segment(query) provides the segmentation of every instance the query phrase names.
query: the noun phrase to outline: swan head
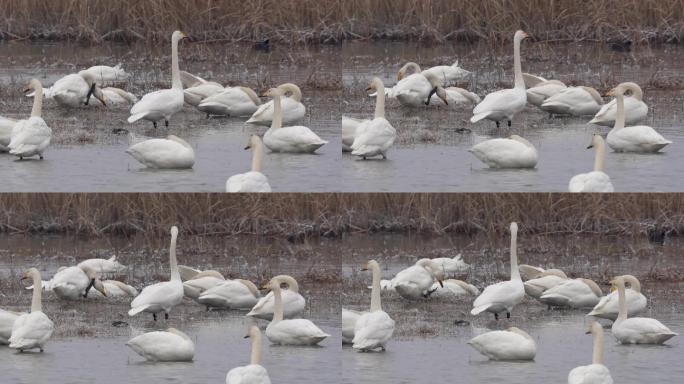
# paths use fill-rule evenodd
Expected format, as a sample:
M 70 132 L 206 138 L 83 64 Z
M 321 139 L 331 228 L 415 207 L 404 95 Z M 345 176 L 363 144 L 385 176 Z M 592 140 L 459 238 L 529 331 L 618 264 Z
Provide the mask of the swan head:
M 639 85 L 633 82 L 626 82 L 620 84 L 616 87 L 606 93 L 606 96 L 612 96 L 629 94 L 634 95 L 637 99 L 641 100 L 643 96 L 643 93 Z
M 176 236 L 178 235 L 178 228 L 176 226 L 172 226 L 171 231 L 170 230 L 171 235 L 175 237 Z
M 366 92 L 377 91 L 380 86 L 380 85 L 384 86 L 384 84 L 381 79 L 377 77 L 373 77 L 373 78 L 366 89 Z
M 174 31 L 172 35 L 172 41 L 176 41 L 177 42 L 188 37 L 186 34 L 181 31 L 177 31 Z
M 362 265 L 361 271 L 367 271 L 371 269 L 375 266 L 377 266 L 379 269 L 379 265 L 377 261 L 375 260 L 371 260 L 364 262 Z
M 285 94 L 289 91 L 292 95 L 292 98 L 296 100 L 297 101 L 301 101 L 302 95 L 301 90 L 296 84 L 292 83 L 285 83 L 278 86 L 281 90 L 283 90 Z
M 99 291 L 102 295 L 106 297 L 107 293 L 105 288 L 96 271 L 91 268 L 87 267 L 81 267 L 90 280 L 90 282 L 84 293 L 83 297 L 86 298 L 90 289 L 94 288 Z
M 31 268 L 26 271 L 23 274 L 20 280 L 25 280 L 33 277 L 37 274 L 39 276 L 40 276 L 40 272 L 35 268 Z
M 42 85 L 39 79 L 31 79 L 30 81 L 22 90 L 23 93 L 26 94 L 33 91 L 37 90 L 38 88 L 42 88 Z
M 591 142 L 589 146 L 587 146 L 587 149 L 591 149 L 597 147 L 598 147 L 603 144 L 603 139 L 600 134 L 594 134 L 593 133 Z
M 587 327 L 585 334 L 598 334 L 603 332 L 603 329 L 601 325 L 595 320 L 591 320 L 593 321 L 590 321 Z
M 282 88 L 278 87 L 276 88 L 272 88 L 263 93 L 262 96 L 267 97 L 284 96 L 286 92 Z
M 521 30 L 516 31 L 516 32 L 514 36 L 514 40 L 517 42 L 519 42 L 530 36 L 525 32 Z
M 625 279 L 623 276 L 619 276 L 614 278 L 610 281 L 611 286 L 611 290 L 613 290 L 615 288 L 621 287 L 624 288 L 625 284 Z
M 261 143 L 261 140 L 258 135 L 251 135 L 249 139 L 247 144 L 244 149 L 244 150 L 248 150 L 257 146 Z
M 447 95 L 446 91 L 442 85 L 442 80 L 437 76 L 432 73 L 427 72 L 429 73 L 423 74 L 433 88 L 430 92 L 424 104 L 429 105 L 432 95 L 436 93 L 441 100 L 448 106 Z
M 397 76 L 397 80 L 399 81 L 403 79 L 406 75 L 409 69 L 413 69 L 414 73 L 418 73 L 422 72 L 420 67 L 417 63 L 413 62 L 408 62 L 398 71 Z

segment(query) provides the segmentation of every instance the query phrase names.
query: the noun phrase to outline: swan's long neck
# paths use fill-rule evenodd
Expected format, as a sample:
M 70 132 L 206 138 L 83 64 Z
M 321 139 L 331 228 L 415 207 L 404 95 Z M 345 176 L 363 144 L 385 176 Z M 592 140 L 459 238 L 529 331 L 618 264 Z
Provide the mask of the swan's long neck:
M 36 117 L 41 117 L 43 101 L 43 89 L 40 83 L 36 82 L 34 85 L 35 92 L 33 105 L 32 109 L 31 116 Z
M 520 47 L 521 42 L 519 39 L 515 39 L 514 44 L 514 70 L 515 80 L 514 84 L 515 88 L 525 89 L 525 85 L 523 77 L 521 68 Z
M 178 56 L 178 39 L 174 38 L 172 41 L 172 65 L 171 69 L 172 73 L 172 89 L 182 90 L 183 86 L 181 81 L 180 74 Z
M 517 253 L 517 231 L 513 231 L 511 234 L 511 238 L 510 261 L 510 265 L 511 271 L 510 269 L 511 280 L 521 280 L 521 277 L 519 271 Z
M 381 274 L 379 266 L 375 263 L 371 266 L 372 272 L 372 283 L 371 302 L 370 311 L 373 312 L 382 310 L 381 305 L 381 285 L 380 287 Z
M 177 263 L 176 250 L 177 234 L 172 234 L 169 254 L 169 258 L 171 275 L 171 281 L 181 281 L 180 275 Z
M 616 321 L 622 321 L 628 318 L 626 298 L 625 287 L 623 283 L 617 285 L 618 294 L 618 298 L 619 312 Z
M 274 324 L 282 320 L 283 320 L 283 306 L 281 293 L 280 282 L 271 286 L 274 296 L 274 314 L 272 322 Z
M 250 363 L 256 365 L 260 364 L 261 358 L 261 334 L 258 330 L 254 330 L 256 331 L 250 332 L 250 338 L 252 339 L 251 358 Z
M 614 127 L 615 130 L 620 129 L 625 127 L 625 120 L 624 99 L 624 95 L 620 93 L 617 93 L 616 96 L 617 112 L 616 119 Z
M 376 82 L 376 95 L 377 93 L 376 99 L 375 118 L 385 118 L 385 88 L 383 82 Z
M 601 173 L 604 169 L 605 145 L 601 140 L 596 147 L 594 170 L 595 171 L 601 171 Z
M 281 96 L 279 95 L 275 95 L 273 99 L 274 105 L 274 111 L 272 123 L 271 128 L 274 129 L 281 128 L 282 126 L 282 117 Z
M 592 364 L 603 364 L 604 360 L 604 337 L 602 329 L 596 330 L 598 331 L 593 332 L 594 336 L 593 353 L 593 357 Z
M 252 172 L 260 172 L 262 167 L 263 150 L 263 146 L 260 140 L 255 140 L 255 144 L 253 145 L 252 152 L 253 150 L 252 157 Z
M 32 272 L 33 288 L 33 292 L 31 308 L 31 313 L 42 311 L 42 278 L 38 272 L 34 271 Z

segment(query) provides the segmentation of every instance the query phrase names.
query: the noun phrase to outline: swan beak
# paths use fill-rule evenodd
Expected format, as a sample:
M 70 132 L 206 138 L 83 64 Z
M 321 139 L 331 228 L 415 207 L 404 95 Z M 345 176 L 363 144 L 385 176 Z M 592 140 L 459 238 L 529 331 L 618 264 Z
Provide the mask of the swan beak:
M 244 150 L 248 150 L 252 148 L 248 145 L 249 146 L 244 147 Z
M 586 149 L 590 149 L 594 147 L 593 144 L 590 144 L 589 147 L 588 145 Z
M 404 75 L 402 71 L 399 71 L 397 74 L 397 80 L 399 81 L 403 79 Z
M 249 338 L 249 335 L 246 335 L 242 338 L 246 339 Z
M 611 90 L 607 92 L 604 96 L 614 96 L 615 94 L 614 90 Z
M 373 90 L 373 87 L 372 86 L 368 86 L 365 90 L 367 92 L 369 92 Z
M 185 33 L 184 33 L 182 31 L 180 35 L 181 39 L 189 38 L 188 37 Z
M 523 38 L 528 38 L 529 36 L 529 34 L 525 32 L 523 32 Z
M 30 86 L 27 86 L 23 88 L 22 91 L 25 94 L 29 93 L 32 89 Z

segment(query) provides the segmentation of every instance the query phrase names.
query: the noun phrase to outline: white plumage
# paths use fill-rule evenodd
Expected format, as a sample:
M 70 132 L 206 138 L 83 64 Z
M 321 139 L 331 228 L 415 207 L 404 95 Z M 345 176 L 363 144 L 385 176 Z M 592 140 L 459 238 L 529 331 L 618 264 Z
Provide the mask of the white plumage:
M 598 92 L 590 87 L 581 86 L 577 87 L 569 87 L 558 92 L 544 101 L 540 108 L 548 113 L 560 115 L 583 116 L 595 114 L 602 107 L 603 100 Z
M 354 327 L 354 333 L 352 341 L 353 348 L 361 352 L 372 351 L 378 349 L 385 350 L 386 343 L 390 340 L 393 334 L 395 326 L 395 321 L 381 308 L 380 267 L 376 260 L 370 260 L 366 265 L 364 270 L 372 270 L 372 286 L 370 311 L 362 313 L 356 320 Z
M 173 328 L 169 328 L 165 331 L 155 331 L 142 334 L 133 338 L 126 343 L 128 347 L 147 360 L 152 361 L 171 362 L 178 361 L 192 361 L 194 357 L 194 343 L 185 333 Z
M 602 292 L 596 283 L 591 280 L 582 278 L 567 280 L 548 289 L 540 296 L 539 300 L 544 303 L 553 306 L 576 308 L 582 308 L 593 307 L 599 302 Z
M 573 176 L 569 182 L 568 192 L 600 192 L 609 193 L 615 191 L 610 178 L 604 171 L 605 144 L 603 138 L 599 135 L 594 134 L 592 138 L 592 143 L 588 148 L 596 148 L 594 171 Z
M 474 154 L 478 159 L 492 168 L 533 168 L 537 165 L 538 156 L 536 148 L 527 140 L 517 135 L 512 135 L 508 138 L 501 138 L 491 139 L 477 144 L 468 151 Z
M 302 102 L 302 94 L 300 88 L 296 85 L 292 83 L 286 83 L 279 86 L 281 88 L 292 93 L 292 96 L 281 98 L 282 118 L 282 124 L 289 125 L 296 122 L 304 118 L 306 113 L 306 108 Z M 247 122 L 253 124 L 267 126 L 271 126 L 275 110 L 273 100 L 259 106 Z
M 195 155 L 192 146 L 184 140 L 174 135 L 170 135 L 166 138 L 162 138 L 145 140 L 132 145 L 125 152 L 142 164 L 150 168 L 163 169 L 187 169 L 193 167 L 195 160 Z
M 364 159 L 370 157 L 381 156 L 385 159 L 389 149 L 393 144 L 396 138 L 396 130 L 385 118 L 385 101 L 384 84 L 379 78 L 375 77 L 372 80 L 367 90 L 376 90 L 378 94 L 376 102 L 375 114 L 373 120 L 362 120 L 355 124 L 352 120 L 347 121 L 348 131 L 347 135 L 354 137 L 350 148 L 352 155 L 358 156 Z M 353 125 L 353 135 L 349 135 Z
M 534 340 L 530 335 L 516 327 L 511 327 L 506 330 L 500 331 L 492 331 L 476 336 L 467 342 L 480 353 L 492 360 L 533 360 L 536 355 L 536 344 Z
M 252 135 L 246 149 L 252 149 L 252 166 L 251 171 L 241 174 L 231 176 L 226 182 L 226 192 L 234 192 L 255 193 L 262 192 L 266 193 L 271 192 L 271 188 L 267 178 L 261 171 L 261 167 L 263 154 L 263 145 L 261 139 L 256 135 Z

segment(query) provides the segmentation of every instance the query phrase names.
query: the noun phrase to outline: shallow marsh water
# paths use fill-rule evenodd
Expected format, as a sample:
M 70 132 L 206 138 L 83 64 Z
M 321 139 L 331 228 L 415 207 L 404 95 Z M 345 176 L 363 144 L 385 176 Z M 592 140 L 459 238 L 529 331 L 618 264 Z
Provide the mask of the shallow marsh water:
M 606 134 L 611 129 L 587 124 L 591 117 L 574 118 L 564 117 L 551 118 L 536 108 L 529 106 L 515 118 L 512 129 L 496 129 L 493 122 L 470 123 L 472 106 L 449 108 L 430 107 L 405 110 L 396 100 L 389 100 L 385 115 L 399 133 L 386 161 L 362 161 L 346 154 L 342 158 L 343 191 L 350 192 L 385 191 L 397 192 L 402 191 L 422 192 L 566 191 L 571 176 L 593 170 L 594 152 L 586 149 L 592 133 Z M 674 143 L 665 148 L 662 154 L 648 155 L 606 153 L 606 171 L 611 177 L 617 191 L 681 191 L 684 168 L 680 166 L 684 152 L 684 83 L 681 78 L 684 48 L 677 45 L 638 47 L 631 53 L 613 52 L 604 45 L 591 43 L 549 44 L 524 41 L 522 51 L 523 71 L 563 81 L 568 84 L 593 86 L 603 93 L 621 82 L 634 80 L 644 89 L 645 101 L 650 107 L 648 118 L 641 124 L 650 125 Z M 372 117 L 375 101 L 363 92 L 372 76 L 380 76 L 388 87 L 396 83 L 396 72 L 406 61 L 414 61 L 425 67 L 450 64 L 458 58 L 461 67 L 475 73 L 457 85 L 483 96 L 492 91 L 510 87 L 512 83 L 512 50 L 509 46 L 497 47 L 451 43 L 440 45 L 401 43 L 356 43 L 345 44 L 343 72 L 345 115 L 360 118 Z M 490 138 L 505 137 L 514 133 L 523 136 L 535 145 L 540 156 L 537 167 L 531 170 L 491 170 L 467 151 L 473 145 Z
M 64 383 L 193 383 L 224 382 L 226 373 L 233 367 L 249 364 L 251 342 L 245 338 L 244 311 L 206 311 L 202 306 L 187 300 L 173 310 L 168 321 L 153 322 L 149 316 L 128 317 L 129 301 L 106 301 L 94 299 L 75 303 L 60 302 L 49 293 L 44 293 L 44 310 L 55 323 L 56 329 L 43 354 L 35 353 L 19 354 L 4 346 L 0 348 L 0 368 L 4 371 L 2 383 L 38 383 L 58 380 Z M 302 316 L 313 321 L 332 336 L 316 347 L 293 347 L 271 346 L 265 336 L 262 341 L 264 364 L 274 382 L 339 382 L 340 366 L 339 354 L 341 349 L 339 295 L 339 264 L 333 253 L 333 245 L 324 240 L 317 243 L 295 245 L 270 239 L 239 238 L 222 240 L 198 237 L 180 237 L 179 242 L 179 262 L 190 266 L 216 269 L 232 277 L 243 276 L 260 285 L 274 274 L 287 273 L 297 278 L 303 295 L 307 298 L 307 307 Z M 0 257 L 0 272 L 1 282 L 0 307 L 25 311 L 30 302 L 30 292 L 23 289 L 18 280 L 20 271 L 32 265 L 39 265 L 44 277 L 50 277 L 60 265 L 71 265 L 89 257 L 106 257 L 116 254 L 122 263 L 129 266 L 128 272 L 119 278 L 139 288 L 168 276 L 168 253 L 164 250 L 168 245 L 163 240 L 136 238 L 115 238 L 104 240 L 90 240 L 68 237 L 35 236 L 2 236 L 3 244 L 9 245 Z M 187 332 L 196 344 L 195 359 L 192 363 L 148 363 L 124 345 L 132 336 L 172 326 Z M 114 320 L 128 323 L 120 327 L 113 326 Z M 267 323 L 259 321 L 262 331 Z
M 392 293 L 383 293 L 382 307 L 396 320 L 396 330 L 384 353 L 359 353 L 344 345 L 342 352 L 343 383 L 422 383 L 454 381 L 472 383 L 496 382 L 515 383 L 566 383 L 568 372 L 575 366 L 591 364 L 593 339 L 586 334 L 586 310 L 551 310 L 529 298 L 515 309 L 510 320 L 494 321 L 491 315 L 473 316 L 469 314 L 473 298 L 409 302 Z M 649 298 L 649 309 L 642 315 L 656 318 L 681 335 L 684 331 L 684 304 L 681 299 L 684 289 L 681 277 L 684 271 L 680 250 L 683 244 L 681 239 L 673 239 L 664 246 L 654 246 L 644 239 L 583 236 L 522 236 L 519 240 L 520 263 L 560 268 L 572 277 L 585 276 L 595 280 L 604 292 L 608 292 L 607 280 L 612 276 L 629 272 L 641 279 L 644 294 Z M 366 310 L 370 299 L 370 273 L 358 271 L 362 261 L 372 258 L 380 260 L 383 278 L 389 278 L 421 257 L 452 257 L 460 252 L 471 269 L 457 277 L 481 288 L 491 283 L 508 277 L 508 244 L 504 241 L 481 237 L 454 236 L 433 238 L 413 237 L 398 235 L 358 235 L 347 240 L 355 245 L 343 258 L 344 292 L 341 306 L 355 309 Z M 670 340 L 665 346 L 623 346 L 615 344 L 610 329 L 605 329 L 605 361 L 615 381 L 621 383 L 676 382 L 684 370 L 678 362 L 684 349 L 680 336 Z M 517 326 L 529 333 L 537 342 L 537 356 L 534 362 L 494 362 L 488 360 L 465 343 L 473 337 L 483 332 Z M 658 280 L 652 277 L 665 275 L 678 276 L 674 281 Z
M 43 117 L 53 130 L 53 140 L 45 155 L 45 161 L 15 161 L 15 157 L 4 154 L 0 155 L 0 172 L 9 182 L 0 184 L 0 191 L 103 192 L 225 192 L 225 180 L 232 175 L 248 171 L 251 166 L 251 152 L 243 150 L 250 134 L 264 134 L 267 128 L 244 123 L 248 118 L 226 118 L 206 119 L 205 115 L 189 106 L 174 116 L 169 128 L 153 129 L 150 122 L 126 123 L 130 107 L 65 110 L 52 101 L 45 101 Z M 280 192 L 333 191 L 337 185 L 341 147 L 339 131 L 340 64 L 334 59 L 339 48 L 329 46 L 300 48 L 291 51 L 277 48 L 268 53 L 253 51 L 249 45 L 203 45 L 183 42 L 180 49 L 181 69 L 223 84 L 246 85 L 259 92 L 285 82 L 294 82 L 302 88 L 303 102 L 307 107 L 307 114 L 301 124 L 309 127 L 329 143 L 317 151 L 318 155 L 264 154 L 263 172 L 268 176 L 273 190 Z M 116 45 L 89 46 L 45 43 L 41 44 L 1 43 L 0 51 L 0 84 L 3 88 L 0 115 L 20 119 L 30 114 L 32 101 L 22 96 L 19 91 L 31 77 L 37 77 L 47 86 L 63 76 L 97 64 L 115 65 L 119 63 L 133 76 L 121 87 L 139 96 L 151 91 L 170 87 L 169 53 L 166 45 L 153 47 Z M 116 129 L 126 129 L 138 136 L 161 137 L 174 134 L 189 141 L 196 153 L 196 163 L 191 171 L 148 170 L 124 152 L 130 143 L 127 135 L 112 133 Z

